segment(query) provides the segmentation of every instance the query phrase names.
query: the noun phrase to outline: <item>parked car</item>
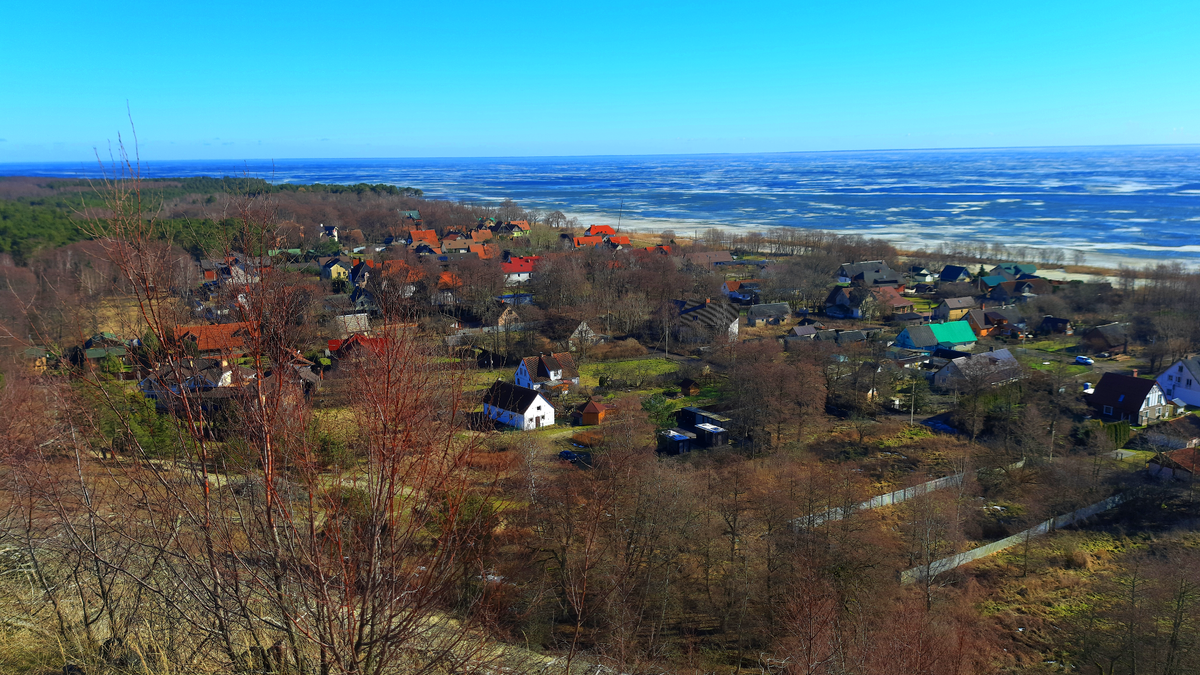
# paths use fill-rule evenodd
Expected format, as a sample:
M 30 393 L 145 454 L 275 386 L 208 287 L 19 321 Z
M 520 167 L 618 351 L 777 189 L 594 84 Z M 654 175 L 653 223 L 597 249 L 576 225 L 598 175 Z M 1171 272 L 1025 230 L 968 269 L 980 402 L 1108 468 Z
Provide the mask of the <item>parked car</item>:
M 1089 366 L 1094 364 L 1094 360 L 1091 358 L 1086 356 L 1080 355 L 1075 358 L 1075 364 L 1089 365 Z
M 559 453 L 559 458 L 563 460 L 572 462 L 578 459 L 577 453 L 568 450 L 564 450 Z

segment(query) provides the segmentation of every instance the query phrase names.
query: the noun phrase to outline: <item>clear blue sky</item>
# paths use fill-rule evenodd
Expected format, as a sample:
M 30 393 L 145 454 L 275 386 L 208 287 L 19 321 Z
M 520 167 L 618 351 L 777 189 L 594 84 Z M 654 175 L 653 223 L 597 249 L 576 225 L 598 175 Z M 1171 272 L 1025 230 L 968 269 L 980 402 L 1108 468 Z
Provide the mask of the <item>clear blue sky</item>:
M 524 2 L 303 2 L 66 2 L 9 2 L 0 33 L 0 161 L 85 160 L 127 130 L 126 100 L 132 110 L 144 159 L 624 154 L 1200 142 L 1199 1 L 880 2 Z

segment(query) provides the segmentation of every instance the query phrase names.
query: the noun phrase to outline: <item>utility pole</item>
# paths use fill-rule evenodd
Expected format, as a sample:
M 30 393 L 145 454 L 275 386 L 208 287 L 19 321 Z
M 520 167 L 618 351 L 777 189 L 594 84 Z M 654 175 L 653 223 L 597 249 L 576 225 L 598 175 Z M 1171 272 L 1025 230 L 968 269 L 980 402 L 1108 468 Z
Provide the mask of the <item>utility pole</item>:
M 915 383 L 916 381 L 914 376 L 910 383 L 910 425 L 914 424 L 915 414 L 915 398 L 916 388 Z

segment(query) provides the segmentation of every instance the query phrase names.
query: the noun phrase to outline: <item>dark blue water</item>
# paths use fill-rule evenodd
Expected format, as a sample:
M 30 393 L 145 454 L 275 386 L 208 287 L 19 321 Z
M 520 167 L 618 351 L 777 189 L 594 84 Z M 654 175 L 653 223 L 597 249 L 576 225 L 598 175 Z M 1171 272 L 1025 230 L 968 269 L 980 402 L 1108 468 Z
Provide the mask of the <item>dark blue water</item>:
M 1115 256 L 1200 262 L 1200 146 L 1007 149 L 734 155 L 528 158 L 203 161 L 149 161 L 142 166 L 145 176 L 250 175 L 277 182 L 382 183 L 419 187 L 429 196 L 484 202 L 511 198 L 525 206 L 562 210 L 586 223 L 621 221 L 626 226 L 691 231 L 710 227 L 807 227 L 876 236 L 909 246 L 971 240 L 1082 251 L 1095 263 Z M 95 176 L 96 164 L 0 164 L 0 175 Z

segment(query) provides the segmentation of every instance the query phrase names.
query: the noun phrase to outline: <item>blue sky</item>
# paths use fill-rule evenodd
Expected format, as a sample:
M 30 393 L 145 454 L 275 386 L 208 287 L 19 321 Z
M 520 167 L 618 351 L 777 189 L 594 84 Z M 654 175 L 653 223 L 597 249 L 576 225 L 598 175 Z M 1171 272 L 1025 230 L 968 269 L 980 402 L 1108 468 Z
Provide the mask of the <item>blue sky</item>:
M 0 32 L 0 161 L 85 161 L 129 129 L 125 101 L 129 101 L 144 159 L 564 155 L 782 151 L 1052 145 L 1200 143 L 1200 88 L 1195 85 L 1200 56 L 1200 2 L 872 2 L 617 2 L 597 3 L 469 2 L 107 3 L 66 1 L 53 4 L 9 3 Z

